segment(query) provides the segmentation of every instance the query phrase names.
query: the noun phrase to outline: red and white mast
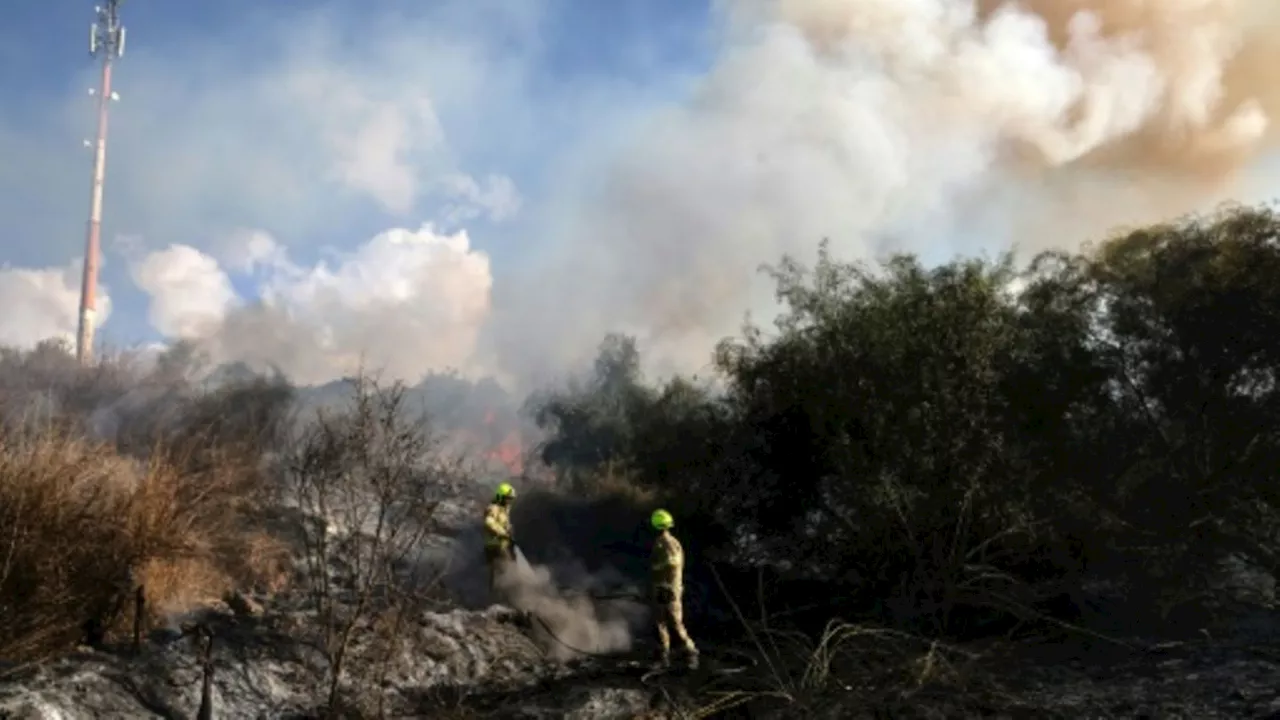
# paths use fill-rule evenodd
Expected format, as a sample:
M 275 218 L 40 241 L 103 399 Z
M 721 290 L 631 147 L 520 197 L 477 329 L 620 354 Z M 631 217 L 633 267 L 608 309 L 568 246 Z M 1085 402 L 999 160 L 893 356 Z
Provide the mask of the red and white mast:
M 119 11 L 120 0 L 105 0 L 103 5 L 95 7 L 97 17 L 90 30 L 90 55 L 101 60 L 101 77 L 97 95 L 98 116 L 92 175 L 90 206 L 83 271 L 82 288 L 76 348 L 77 359 L 82 364 L 91 363 L 93 356 L 93 344 L 97 310 L 96 297 L 100 252 L 100 237 L 105 169 L 109 106 L 118 97 L 111 89 L 113 61 L 122 56 L 125 44 L 125 28 L 120 24 Z

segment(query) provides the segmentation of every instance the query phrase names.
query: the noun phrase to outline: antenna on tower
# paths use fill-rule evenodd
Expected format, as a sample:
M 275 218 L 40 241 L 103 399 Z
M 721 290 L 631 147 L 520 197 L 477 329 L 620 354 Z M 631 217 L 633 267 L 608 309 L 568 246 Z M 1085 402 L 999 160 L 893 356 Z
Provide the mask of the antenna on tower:
M 96 319 L 96 296 L 100 250 L 100 238 L 109 108 L 111 102 L 120 98 L 111 88 L 113 62 L 124 54 L 126 31 L 120 21 L 119 8 L 122 0 L 104 0 L 103 4 L 95 7 L 96 19 L 90 26 L 89 51 L 91 56 L 101 60 L 100 88 L 90 94 L 96 95 L 98 112 L 96 141 L 92 146 L 94 150 L 89 218 L 87 232 L 76 348 L 77 360 L 82 364 L 91 363 L 93 355 L 93 343 Z

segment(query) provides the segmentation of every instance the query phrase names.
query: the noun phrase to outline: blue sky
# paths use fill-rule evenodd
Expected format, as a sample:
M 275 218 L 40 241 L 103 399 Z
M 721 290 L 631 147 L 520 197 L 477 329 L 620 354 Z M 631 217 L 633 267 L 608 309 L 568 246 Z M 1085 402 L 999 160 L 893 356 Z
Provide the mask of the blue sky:
M 425 148 L 409 163 L 420 162 L 431 172 L 506 176 L 513 181 L 525 208 L 536 208 L 549 174 L 559 172 L 585 136 L 604 135 L 634 108 L 677 100 L 687 87 L 681 80 L 704 69 L 710 58 L 709 6 L 701 0 L 516 0 L 435 0 L 223 2 L 177 3 L 159 0 L 125 0 L 121 13 L 129 33 L 126 56 L 116 65 L 115 86 L 123 100 L 113 108 L 103 240 L 108 253 L 102 279 L 111 289 L 114 310 L 103 335 L 124 343 L 152 338 L 143 297 L 131 286 L 116 236 L 128 237 L 137 252 L 177 242 L 203 246 L 231 228 L 247 227 L 271 230 L 303 266 L 317 260 L 320 247 L 345 248 L 387 228 L 433 220 L 445 199 L 424 193 L 394 210 L 368 197 L 353 197 L 317 183 L 273 207 L 270 199 L 230 190 L 251 179 L 260 142 L 291 142 L 279 108 L 235 110 L 233 103 L 261 101 L 271 90 L 238 90 L 264 76 L 283 80 L 309 66 L 318 74 L 348 72 L 350 85 L 384 81 L 386 97 L 420 83 L 435 106 L 447 148 Z M 9 200 L 0 204 L 0 260 L 23 268 L 62 265 L 81 253 L 90 157 L 80 141 L 92 134 L 93 104 L 85 89 L 95 82 L 96 67 L 86 54 L 87 25 L 93 18 L 93 3 L 17 0 L 0 29 L 0 95 L 5 98 L 0 127 L 0 148 L 15 148 L 24 168 L 0 174 L 0 189 Z M 496 275 L 535 249 L 520 240 L 533 213 L 524 211 L 497 224 L 479 218 L 467 225 L 475 246 L 490 253 Z M 299 115 L 323 113 L 323 99 L 311 95 Z M 305 147 L 291 147 L 276 160 L 293 163 Z M 252 290 L 247 277 L 232 278 L 241 292 Z M 257 114 L 262 136 L 250 125 Z M 247 156 L 237 168 L 234 153 Z

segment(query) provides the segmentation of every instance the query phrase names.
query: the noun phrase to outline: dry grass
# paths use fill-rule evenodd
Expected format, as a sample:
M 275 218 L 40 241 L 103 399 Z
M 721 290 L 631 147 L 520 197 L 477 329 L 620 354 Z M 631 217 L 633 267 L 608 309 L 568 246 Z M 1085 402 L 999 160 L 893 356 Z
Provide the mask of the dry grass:
M 832 621 L 818 637 L 767 629 L 751 622 L 749 633 L 760 661 L 757 671 L 728 688 L 706 688 L 697 704 L 684 714 L 690 718 L 720 717 L 731 710 L 753 708 L 772 717 L 798 717 L 839 707 L 866 713 L 906 713 L 909 708 L 927 707 L 940 696 L 955 707 L 974 702 L 984 703 L 1003 692 L 978 670 L 980 655 L 955 646 L 890 629 Z
M 287 542 L 264 531 L 251 529 L 232 537 L 235 552 L 225 548 L 221 556 L 227 559 L 223 566 L 230 576 L 238 580 L 241 586 L 263 594 L 273 595 L 285 589 L 290 581 L 293 571 L 293 550 Z
M 681 717 L 696 718 L 722 717 L 734 710 L 773 717 L 806 717 L 817 711 L 828 712 L 837 707 L 862 716 L 915 716 L 941 697 L 944 717 L 964 706 L 1011 704 L 1003 689 L 979 667 L 985 656 L 955 645 L 888 628 L 831 620 L 817 637 L 773 626 L 763 610 L 763 598 L 756 598 L 762 609 L 759 619 L 749 619 L 720 582 L 757 663 L 753 671 L 737 677 L 725 687 L 705 687 L 694 704 Z
M 164 618 L 183 613 L 197 607 L 211 604 L 221 598 L 234 584 L 228 573 L 209 558 L 192 557 L 158 558 L 147 559 L 135 577 L 144 589 L 147 608 L 153 622 Z
M 17 662 L 58 652 L 82 639 L 84 623 L 93 617 L 108 628 L 121 620 L 135 586 L 142 583 L 152 614 L 178 613 L 217 596 L 234 584 L 267 579 L 279 574 L 279 554 L 262 537 L 246 532 L 242 517 L 252 499 L 250 465 L 229 454 L 221 456 L 207 449 L 189 452 L 156 450 L 147 462 L 120 456 L 110 446 L 51 431 L 7 433 L 0 437 L 0 658 Z

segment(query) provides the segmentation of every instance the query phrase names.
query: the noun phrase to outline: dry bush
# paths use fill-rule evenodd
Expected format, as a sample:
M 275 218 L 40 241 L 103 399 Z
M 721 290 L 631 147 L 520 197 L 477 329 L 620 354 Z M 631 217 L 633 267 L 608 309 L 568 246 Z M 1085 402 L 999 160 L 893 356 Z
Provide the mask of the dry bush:
M 54 652 L 92 633 L 86 624 L 109 631 L 138 585 L 143 586 L 151 621 L 158 621 L 218 598 L 233 587 L 275 592 L 289 576 L 291 552 L 266 526 L 271 452 L 276 450 L 292 404 L 292 389 L 283 379 L 236 373 L 209 374 L 192 346 L 176 346 L 149 363 L 130 353 L 103 354 L 89 368 L 79 365 L 66 345 L 50 341 L 30 350 L 0 349 L 0 656 L 10 661 Z
M 230 577 L 239 581 L 239 587 L 268 595 L 278 594 L 288 586 L 293 574 L 293 548 L 287 541 L 262 530 L 250 529 L 243 533 L 238 533 L 231 537 L 232 547 L 223 548 L 219 556 L 227 558 L 223 566 Z
M 233 585 L 231 578 L 212 558 L 192 557 L 162 558 L 157 557 L 146 560 L 133 578 L 144 588 L 147 609 L 153 618 L 164 618 L 183 613 L 195 607 L 209 604 L 223 596 Z
M 252 567 L 253 536 L 246 534 L 239 516 L 249 496 L 239 461 L 218 462 L 208 455 L 195 464 L 192 453 L 158 452 L 146 462 L 120 456 L 109 446 L 62 433 L 10 432 L 0 438 L 0 657 L 13 661 L 60 651 L 81 638 L 85 621 L 93 620 L 108 628 L 117 619 L 136 583 L 146 584 L 149 603 L 156 612 L 178 612 L 215 596 Z
M 421 602 L 432 581 L 417 572 L 420 544 L 432 526 L 433 513 L 444 491 L 455 488 L 459 477 L 458 464 L 444 457 L 424 418 L 417 421 L 408 416 L 402 383 L 385 389 L 364 375 L 352 379 L 349 405 L 336 411 L 320 409 L 310 424 L 302 424 L 284 456 L 285 489 L 292 503 L 311 521 L 302 523 L 308 589 L 318 612 L 321 645 L 327 661 L 325 715 L 340 716 L 342 707 L 369 697 L 348 698 L 341 695 L 346 665 L 353 654 L 356 633 L 378 617 L 393 617 L 397 630 L 406 610 Z M 377 663 L 384 678 L 394 648 L 384 645 L 371 656 L 361 659 Z M 374 704 L 381 706 L 385 695 L 380 687 L 374 690 Z
M 4 542 L 0 568 L 0 656 L 12 660 L 51 650 L 78 639 L 82 623 L 92 614 L 114 613 L 128 579 L 130 560 L 136 553 L 129 520 L 135 510 L 132 495 L 139 478 L 134 467 L 104 448 L 60 437 L 36 439 L 5 438 L 0 446 L 0 535 Z

